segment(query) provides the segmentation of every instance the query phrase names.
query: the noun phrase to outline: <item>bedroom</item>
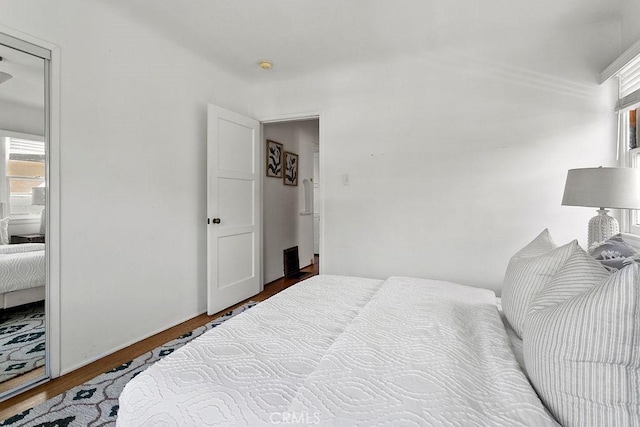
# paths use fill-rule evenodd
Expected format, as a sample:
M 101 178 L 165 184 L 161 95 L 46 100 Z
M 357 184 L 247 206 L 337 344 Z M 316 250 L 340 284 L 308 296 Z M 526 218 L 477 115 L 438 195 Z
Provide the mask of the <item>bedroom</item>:
M 524 5 L 503 1 L 475 10 L 464 2 L 409 2 L 404 10 L 380 1 L 373 8 L 355 2 L 345 14 L 314 23 L 293 18 L 322 13 L 319 1 L 306 14 L 288 1 L 284 7 L 216 5 L 225 22 L 245 16 L 240 25 L 253 29 L 244 39 L 235 32 L 233 43 L 222 34 L 213 47 L 238 43 L 236 50 L 208 52 L 206 41 L 189 38 L 190 29 L 207 26 L 197 7 L 178 11 L 184 20 L 173 17 L 170 1 L 152 14 L 146 2 L 80 1 L 49 2 L 8 0 L 0 4 L 0 25 L 60 46 L 60 143 L 59 346 L 51 352 L 62 374 L 204 311 L 206 298 L 205 151 L 207 102 L 260 119 L 321 110 L 325 203 L 322 269 L 327 272 L 380 278 L 395 274 L 440 278 L 498 290 L 508 258 L 526 240 L 548 226 L 559 243 L 578 237 L 584 246 L 591 209 L 560 207 L 564 178 L 569 168 L 615 164 L 615 84 L 598 85 L 597 74 L 640 36 L 632 17 L 638 16 L 638 1 L 542 2 Z M 257 42 L 266 31 L 279 35 L 283 45 L 290 30 L 298 35 L 289 56 L 274 57 L 273 46 Z M 275 61 L 269 75 L 254 65 L 265 56 Z M 358 16 L 364 25 L 359 33 L 351 33 L 351 16 Z M 351 186 L 342 186 L 342 174 L 351 174 Z M 242 64 L 244 72 L 238 72 L 224 60 Z M 386 39 L 384 28 L 400 36 Z

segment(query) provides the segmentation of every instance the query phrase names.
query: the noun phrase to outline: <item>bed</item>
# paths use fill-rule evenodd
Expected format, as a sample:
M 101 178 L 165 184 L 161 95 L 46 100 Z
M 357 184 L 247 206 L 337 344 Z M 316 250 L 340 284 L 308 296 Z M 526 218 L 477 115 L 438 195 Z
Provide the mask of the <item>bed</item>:
M 45 299 L 45 293 L 46 272 L 45 265 L 45 244 L 41 243 L 25 243 L 27 244 L 0 245 L 0 308 L 8 308 Z
M 118 427 L 169 425 L 192 426 L 230 426 L 288 424 L 351 425 L 359 426 L 382 425 L 566 426 L 640 426 L 640 268 L 636 262 L 613 273 L 573 242 L 559 247 L 552 243 L 547 229 L 510 259 L 500 301 L 492 291 L 448 282 L 408 277 L 392 277 L 382 280 L 340 276 L 315 276 L 283 291 L 192 341 L 131 379 L 119 397 Z
M 294 286 L 227 322 L 146 370 L 127 385 L 120 398 L 118 426 L 163 425 L 260 425 L 282 422 L 295 417 L 305 422 L 357 425 L 403 421 L 404 425 L 445 424 L 535 426 L 555 425 L 515 361 L 498 313 L 493 292 L 444 282 L 398 277 L 383 281 L 337 276 L 316 276 Z

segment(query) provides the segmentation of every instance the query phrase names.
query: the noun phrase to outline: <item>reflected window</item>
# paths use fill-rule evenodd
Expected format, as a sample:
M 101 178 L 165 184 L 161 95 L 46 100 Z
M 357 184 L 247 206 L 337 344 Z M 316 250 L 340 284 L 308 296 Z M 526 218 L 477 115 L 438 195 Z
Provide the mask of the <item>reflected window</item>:
M 8 149 L 7 176 L 9 187 L 9 213 L 12 218 L 40 217 L 44 206 L 45 176 L 46 171 L 45 162 L 45 147 L 43 141 L 37 141 L 13 138 L 8 138 Z

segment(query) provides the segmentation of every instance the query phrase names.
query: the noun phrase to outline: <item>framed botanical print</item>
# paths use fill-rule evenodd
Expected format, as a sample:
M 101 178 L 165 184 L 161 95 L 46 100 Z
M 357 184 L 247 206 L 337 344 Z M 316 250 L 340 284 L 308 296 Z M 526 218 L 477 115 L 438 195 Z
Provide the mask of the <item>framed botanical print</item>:
M 283 162 L 282 154 L 283 156 L 283 145 L 277 142 L 271 140 L 267 140 L 266 159 L 266 176 L 270 177 L 283 178 L 282 160 Z
M 298 155 L 293 153 L 288 152 L 284 152 L 284 164 L 283 162 L 284 175 L 283 179 L 284 185 L 298 186 Z

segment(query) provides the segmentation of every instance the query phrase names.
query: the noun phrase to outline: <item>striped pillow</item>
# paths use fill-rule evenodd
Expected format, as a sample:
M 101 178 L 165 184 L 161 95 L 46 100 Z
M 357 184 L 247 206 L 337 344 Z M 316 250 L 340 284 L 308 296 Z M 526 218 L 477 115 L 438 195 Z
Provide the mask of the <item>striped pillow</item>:
M 609 277 L 611 273 L 600 263 L 578 246 L 568 259 L 545 286 L 537 294 L 533 299 L 528 309 L 527 317 L 533 312 L 567 300 L 581 293 L 590 289 L 604 280 Z M 526 320 L 524 330 L 526 331 Z
M 528 316 L 523 344 L 526 367 L 532 384 L 547 407 L 563 426 L 640 426 L 640 267 L 635 263 L 615 273 L 589 289 L 565 301 L 539 309 L 532 309 Z M 546 305 L 542 294 L 534 304 Z M 564 273 L 568 285 L 572 274 Z
M 525 320 L 528 308 L 533 298 L 549 281 L 556 272 L 579 246 L 576 240 L 558 248 L 550 238 L 547 228 L 541 234 L 512 257 L 507 267 L 501 295 L 503 311 L 509 322 L 518 336 L 522 337 Z

